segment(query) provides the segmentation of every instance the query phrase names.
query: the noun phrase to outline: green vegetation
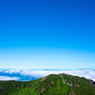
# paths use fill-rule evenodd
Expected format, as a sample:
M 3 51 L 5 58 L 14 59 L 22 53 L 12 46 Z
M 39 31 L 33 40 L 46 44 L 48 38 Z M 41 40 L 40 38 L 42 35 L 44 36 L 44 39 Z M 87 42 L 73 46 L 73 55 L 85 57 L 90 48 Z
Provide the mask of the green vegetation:
M 85 79 L 86 78 L 81 78 L 77 76 L 73 76 L 65 74 L 59 74 L 57 75 L 53 74 L 48 76 L 47 76 L 43 78 L 37 79 L 38 80 L 24 82 L 18 81 L 0 81 L 0 95 L 95 95 L 95 83 L 94 85 L 93 81 Z

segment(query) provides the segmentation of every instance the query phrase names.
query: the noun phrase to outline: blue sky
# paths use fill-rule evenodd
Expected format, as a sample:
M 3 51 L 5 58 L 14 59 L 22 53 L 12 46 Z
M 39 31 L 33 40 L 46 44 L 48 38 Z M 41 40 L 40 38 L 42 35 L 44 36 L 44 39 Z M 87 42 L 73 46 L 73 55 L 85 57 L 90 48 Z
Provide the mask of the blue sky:
M 3 68 L 62 68 L 66 69 L 69 68 L 94 68 L 95 66 L 95 1 L 93 0 L 3 0 L 5 1 L 0 1 L 0 67 Z

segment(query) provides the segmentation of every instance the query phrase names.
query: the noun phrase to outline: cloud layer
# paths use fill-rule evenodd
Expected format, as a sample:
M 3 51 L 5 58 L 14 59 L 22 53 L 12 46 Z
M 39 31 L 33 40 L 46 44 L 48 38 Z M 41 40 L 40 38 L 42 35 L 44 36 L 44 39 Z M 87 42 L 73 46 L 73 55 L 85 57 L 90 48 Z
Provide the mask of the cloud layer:
M 11 80 L 19 80 L 19 78 L 17 77 L 12 77 L 4 76 L 0 76 L 0 80 L 2 81 L 3 79 L 4 81 Z
M 53 70 L 45 69 L 41 69 L 37 70 L 1 70 L 0 73 L 0 80 L 18 80 L 23 81 L 34 80 L 38 78 L 40 78 L 46 76 L 50 74 L 56 74 L 63 73 L 70 74 L 75 76 L 84 77 L 88 79 L 90 79 L 94 81 L 95 81 L 95 70 L 88 70 L 90 69 L 86 70 L 57 70 L 53 69 L 55 70 L 51 69 Z

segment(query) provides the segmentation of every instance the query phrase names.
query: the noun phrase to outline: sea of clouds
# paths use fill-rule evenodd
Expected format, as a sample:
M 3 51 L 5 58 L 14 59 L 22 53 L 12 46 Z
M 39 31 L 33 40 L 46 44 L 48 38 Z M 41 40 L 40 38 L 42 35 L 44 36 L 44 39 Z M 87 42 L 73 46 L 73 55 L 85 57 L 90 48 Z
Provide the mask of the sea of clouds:
M 84 77 L 88 79 L 90 79 L 94 81 L 95 81 L 95 70 L 91 69 L 85 69 L 71 70 L 65 70 L 51 69 L 39 69 L 25 70 L 10 69 L 1 69 L 0 72 L 0 80 L 5 80 L 3 81 L 7 80 L 11 80 L 24 81 L 28 81 L 33 80 L 46 76 L 50 74 L 56 74 L 63 73 L 70 74 L 75 76 Z

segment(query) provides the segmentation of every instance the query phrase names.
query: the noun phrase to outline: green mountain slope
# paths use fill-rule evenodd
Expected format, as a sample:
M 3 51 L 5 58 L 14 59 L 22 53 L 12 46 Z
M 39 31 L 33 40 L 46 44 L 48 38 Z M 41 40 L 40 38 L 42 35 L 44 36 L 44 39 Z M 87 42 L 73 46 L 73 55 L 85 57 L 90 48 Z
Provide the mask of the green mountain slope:
M 38 79 L 33 81 L 24 82 L 16 81 L 0 81 L 0 95 L 95 95 L 95 85 L 93 81 L 85 79 L 86 78 L 81 78 L 77 76 L 73 76 L 65 74 L 60 74 L 56 75 L 52 74 L 52 75 L 47 76 L 43 78 Z

